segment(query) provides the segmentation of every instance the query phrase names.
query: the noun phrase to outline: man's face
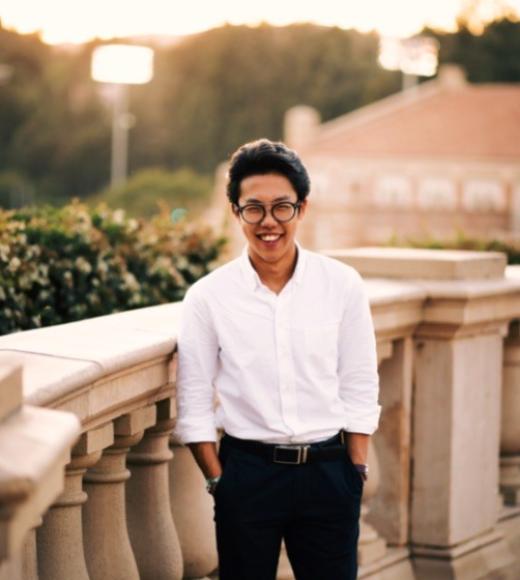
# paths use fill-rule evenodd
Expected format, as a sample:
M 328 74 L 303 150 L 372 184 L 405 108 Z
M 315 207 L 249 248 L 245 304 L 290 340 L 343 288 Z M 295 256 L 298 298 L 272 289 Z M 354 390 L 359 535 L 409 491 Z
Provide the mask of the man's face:
M 283 223 L 277 222 L 273 217 L 270 211 L 266 212 L 264 219 L 258 224 L 249 224 L 236 213 L 249 246 L 250 257 L 255 262 L 266 262 L 274 264 L 287 257 L 292 255 L 294 251 L 294 240 L 298 224 L 304 215 L 306 207 L 306 199 L 290 221 Z M 299 199 L 290 181 L 284 175 L 272 173 L 274 174 L 254 175 L 244 178 L 240 185 L 240 194 L 238 203 L 240 207 L 251 204 L 263 205 L 266 209 L 271 210 L 273 204 L 281 202 L 289 202 L 296 203 Z

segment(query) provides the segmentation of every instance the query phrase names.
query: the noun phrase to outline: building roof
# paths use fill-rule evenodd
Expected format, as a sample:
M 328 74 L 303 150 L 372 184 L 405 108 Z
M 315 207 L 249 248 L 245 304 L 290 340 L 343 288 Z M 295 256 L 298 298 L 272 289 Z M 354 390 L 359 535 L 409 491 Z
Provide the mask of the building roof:
M 315 137 L 305 150 L 305 154 L 322 154 L 355 157 L 401 157 L 456 158 L 506 160 L 520 160 L 520 84 L 468 84 L 459 71 L 451 70 L 437 79 L 389 97 L 321 125 Z

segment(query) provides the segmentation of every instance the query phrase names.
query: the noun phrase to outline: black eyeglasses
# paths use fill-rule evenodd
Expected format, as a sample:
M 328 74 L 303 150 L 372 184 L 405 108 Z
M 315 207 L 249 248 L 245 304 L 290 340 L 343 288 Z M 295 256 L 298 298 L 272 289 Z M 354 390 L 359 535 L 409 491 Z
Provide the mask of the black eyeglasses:
M 244 221 L 249 224 L 257 224 L 263 221 L 268 211 L 266 205 L 253 203 L 240 206 L 234 203 L 234 207 Z M 286 201 L 271 204 L 270 213 L 277 222 L 282 223 L 291 221 L 299 210 L 301 206 L 302 202 L 299 201 L 295 203 Z

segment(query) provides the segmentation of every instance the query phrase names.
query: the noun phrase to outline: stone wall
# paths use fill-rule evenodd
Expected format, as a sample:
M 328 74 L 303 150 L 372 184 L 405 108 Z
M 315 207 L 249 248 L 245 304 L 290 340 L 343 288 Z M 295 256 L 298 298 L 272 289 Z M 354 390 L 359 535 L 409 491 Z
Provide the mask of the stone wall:
M 186 449 L 170 438 L 175 420 L 175 336 L 182 305 L 171 304 L 0 337 L 0 521 L 0 580 L 125 579 L 173 580 L 208 577 L 217 566 L 211 497 L 205 492 L 203 478 Z M 365 278 L 370 297 L 377 338 L 383 414 L 370 450 L 371 476 L 365 489 L 359 552 L 361 578 L 378 580 L 520 578 L 520 347 L 518 323 L 520 316 L 520 268 L 505 268 L 504 255 L 446 251 L 363 249 L 334 252 L 334 257 L 356 266 Z M 286 558 L 282 553 L 278 578 L 292 578 Z

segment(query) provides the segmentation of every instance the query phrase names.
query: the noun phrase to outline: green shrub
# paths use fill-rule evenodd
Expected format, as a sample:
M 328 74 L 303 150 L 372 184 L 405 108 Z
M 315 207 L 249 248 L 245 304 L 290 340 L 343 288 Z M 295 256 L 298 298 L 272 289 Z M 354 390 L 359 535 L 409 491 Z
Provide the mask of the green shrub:
M 470 237 L 459 231 L 457 235 L 450 239 L 439 239 L 434 237 L 410 238 L 404 240 L 394 237 L 389 241 L 389 245 L 401 245 L 418 248 L 437 249 L 450 249 L 480 251 L 488 251 L 501 252 L 506 254 L 508 264 L 520 264 L 520 241 L 512 238 L 493 238 L 487 239 Z
M 149 222 L 126 218 L 123 210 L 110 210 L 105 205 L 92 209 L 75 201 L 61 208 L 35 207 L 0 212 L 0 334 L 72 321 L 124 310 L 181 300 L 190 285 L 209 271 L 218 257 L 223 241 L 206 228 L 183 220 L 173 225 L 168 212 L 164 211 Z
M 149 168 L 138 171 L 130 176 L 128 180 L 119 186 L 105 190 L 93 198 L 93 204 L 101 201 L 113 208 L 123 208 L 132 217 L 150 217 L 159 213 L 159 204 L 167 205 L 171 210 L 177 208 L 183 208 L 188 210 L 190 214 L 196 215 L 203 210 L 208 202 L 213 183 L 208 177 L 202 176 L 187 168 L 174 171 L 169 171 L 157 168 Z

